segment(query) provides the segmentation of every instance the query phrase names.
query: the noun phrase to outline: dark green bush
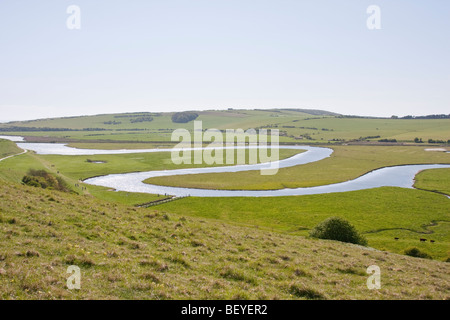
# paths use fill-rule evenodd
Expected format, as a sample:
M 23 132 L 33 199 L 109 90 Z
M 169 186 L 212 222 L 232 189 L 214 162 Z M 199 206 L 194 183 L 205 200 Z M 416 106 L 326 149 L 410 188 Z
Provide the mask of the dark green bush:
M 430 259 L 432 258 L 430 255 L 425 252 L 420 251 L 419 249 L 415 247 L 411 247 L 411 248 L 406 249 L 404 253 L 409 256 L 413 257 Z
M 332 217 L 327 219 L 319 224 L 310 232 L 310 236 L 317 238 L 324 239 L 333 240 L 350 243 L 362 245 L 367 245 L 367 240 L 361 235 L 357 231 L 348 221 L 339 217 Z
M 22 182 L 26 185 L 34 187 L 42 187 L 42 186 L 40 182 L 37 177 L 32 177 L 27 175 L 22 178 Z
M 49 173 L 44 170 L 36 170 L 30 169 L 27 174 L 22 178 L 22 182 L 26 185 L 34 187 L 39 187 L 44 189 L 55 190 L 66 192 L 70 191 L 65 182 L 61 177 L 57 176 L 56 177 Z

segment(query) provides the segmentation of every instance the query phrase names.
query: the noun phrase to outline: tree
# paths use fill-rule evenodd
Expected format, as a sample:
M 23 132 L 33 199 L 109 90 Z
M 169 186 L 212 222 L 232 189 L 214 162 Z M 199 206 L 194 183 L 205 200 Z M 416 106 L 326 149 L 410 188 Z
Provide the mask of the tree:
M 191 112 L 179 112 L 173 114 L 171 120 L 172 118 L 172 122 L 177 123 L 186 123 L 190 121 L 194 120 L 199 116 L 197 113 Z
M 334 240 L 356 244 L 363 245 L 367 245 L 367 240 L 363 236 L 359 234 L 355 227 L 351 225 L 348 221 L 342 218 L 338 217 L 332 217 L 327 219 L 319 224 L 310 232 L 310 236 L 317 238 L 323 239 Z

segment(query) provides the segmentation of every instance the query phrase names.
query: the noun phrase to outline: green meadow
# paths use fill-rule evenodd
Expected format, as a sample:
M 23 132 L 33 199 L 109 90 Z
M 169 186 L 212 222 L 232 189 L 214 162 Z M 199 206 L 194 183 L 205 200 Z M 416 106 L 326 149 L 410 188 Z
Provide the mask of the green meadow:
M 417 188 L 430 191 L 442 193 L 450 196 L 450 169 L 438 169 L 434 170 L 428 170 L 420 172 L 416 177 L 415 186 Z
M 429 192 L 399 188 L 386 187 L 374 189 L 350 192 L 303 196 L 247 198 L 188 198 L 161 205 L 161 209 L 168 212 L 197 217 L 208 218 L 220 221 L 284 233 L 307 236 L 310 229 L 330 216 L 339 216 L 348 220 L 367 237 L 370 246 L 380 249 L 401 253 L 410 246 L 415 246 L 429 252 L 435 259 L 444 260 L 450 258 L 450 245 L 449 241 L 450 227 L 450 202 L 446 196 Z M 420 238 L 426 238 L 437 242 L 420 242 Z

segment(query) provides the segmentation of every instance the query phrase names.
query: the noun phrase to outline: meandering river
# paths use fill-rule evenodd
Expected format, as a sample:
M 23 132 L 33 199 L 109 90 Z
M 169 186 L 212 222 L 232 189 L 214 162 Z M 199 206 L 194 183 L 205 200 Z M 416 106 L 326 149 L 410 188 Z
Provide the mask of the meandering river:
M 114 174 L 87 179 L 84 183 L 112 188 L 118 191 L 136 192 L 158 194 L 167 194 L 177 196 L 216 197 L 270 197 L 318 194 L 353 191 L 387 186 L 409 188 L 413 188 L 415 175 L 420 171 L 429 169 L 444 168 L 450 168 L 450 164 L 403 165 L 383 168 L 375 170 L 355 179 L 339 183 L 315 187 L 257 191 L 241 190 L 213 190 L 189 188 L 168 187 L 142 183 L 148 178 L 166 176 L 193 174 L 234 172 L 267 169 L 271 166 L 277 166 L 283 168 L 319 161 L 328 157 L 332 154 L 333 150 L 328 148 L 305 146 L 280 146 L 280 149 L 289 149 L 306 150 L 306 152 L 269 164 L 241 165 L 186 169 L 162 170 L 132 173 Z M 156 152 L 170 152 L 175 149 L 148 149 L 126 150 L 100 150 L 71 148 L 64 144 L 42 143 L 22 143 L 19 136 L 9 139 L 16 142 L 20 148 L 34 151 L 39 154 L 78 155 L 118 154 Z M 195 148 L 186 148 L 183 150 L 199 150 Z M 0 138 L 9 138 L 1 135 Z M 248 148 L 256 148 L 251 146 Z
M 450 165 L 445 165 L 434 164 L 430 165 L 412 165 L 388 167 L 375 170 L 353 180 L 334 184 L 314 187 L 258 191 L 240 190 L 214 190 L 187 188 L 168 187 L 148 184 L 141 182 L 151 177 L 177 175 L 180 174 L 193 174 L 217 172 L 230 172 L 245 171 L 234 167 L 206 168 L 175 170 L 142 172 L 136 173 L 116 174 L 93 178 L 85 180 L 86 183 L 101 186 L 113 188 L 120 191 L 165 194 L 180 196 L 213 197 L 269 197 L 320 194 L 338 192 L 343 192 L 361 190 L 387 186 L 408 188 L 412 188 L 414 184 L 414 177 L 420 171 L 428 169 L 445 168 L 450 168 Z M 244 170 L 250 170 L 249 167 Z

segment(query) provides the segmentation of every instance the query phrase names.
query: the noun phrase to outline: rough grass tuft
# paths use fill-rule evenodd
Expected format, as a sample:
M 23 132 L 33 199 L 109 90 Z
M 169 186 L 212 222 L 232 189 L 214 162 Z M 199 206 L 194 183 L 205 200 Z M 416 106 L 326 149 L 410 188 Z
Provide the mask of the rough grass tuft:
M 80 267 L 84 267 L 88 268 L 94 266 L 95 264 L 93 260 L 85 256 L 77 257 L 79 256 L 71 255 L 67 255 L 64 260 L 65 263 L 71 265 L 75 265 Z
M 220 273 L 221 277 L 231 280 L 240 281 L 255 285 L 256 285 L 256 281 L 257 280 L 252 277 L 248 276 L 243 272 L 232 267 L 225 267 Z
M 289 293 L 296 297 L 309 299 L 312 300 L 322 300 L 326 299 L 325 295 L 314 289 L 305 286 L 301 284 L 291 283 L 293 284 L 290 284 L 288 289 Z

